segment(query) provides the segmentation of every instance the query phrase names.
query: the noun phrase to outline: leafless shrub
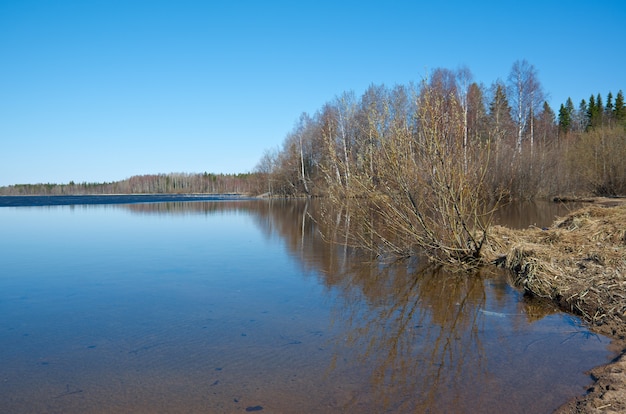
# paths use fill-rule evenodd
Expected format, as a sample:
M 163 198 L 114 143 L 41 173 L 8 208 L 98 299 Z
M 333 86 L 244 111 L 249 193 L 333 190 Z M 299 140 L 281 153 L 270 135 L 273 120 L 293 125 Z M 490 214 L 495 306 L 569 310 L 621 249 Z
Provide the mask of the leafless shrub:
M 463 139 L 463 125 L 460 108 L 454 94 L 424 83 L 417 96 L 416 130 L 391 127 L 386 139 L 378 141 L 371 171 L 353 169 L 348 188 L 335 178 L 332 170 L 328 172 L 328 184 L 331 196 L 335 203 L 344 202 L 353 219 L 364 231 L 354 234 L 367 234 L 369 242 L 354 239 L 358 244 L 378 250 L 384 245 L 386 251 L 400 256 L 409 255 L 417 249 L 424 251 L 432 260 L 441 263 L 474 266 L 482 262 L 482 249 L 487 239 L 493 208 L 486 198 L 485 181 L 490 151 L 488 144 L 474 143 L 468 149 Z

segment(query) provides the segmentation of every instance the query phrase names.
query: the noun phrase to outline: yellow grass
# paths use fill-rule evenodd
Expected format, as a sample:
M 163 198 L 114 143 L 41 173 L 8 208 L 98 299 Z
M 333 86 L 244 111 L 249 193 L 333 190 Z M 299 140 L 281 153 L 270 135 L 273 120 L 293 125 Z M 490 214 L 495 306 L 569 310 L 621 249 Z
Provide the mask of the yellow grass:
M 513 230 L 499 226 L 491 228 L 490 243 L 486 252 L 488 258 L 512 271 L 516 284 L 536 296 L 545 297 L 558 302 L 560 306 L 580 315 L 585 319 L 597 325 L 622 326 L 626 320 L 626 204 L 616 207 L 606 208 L 594 206 L 581 209 L 555 221 L 549 229 L 530 228 L 522 230 Z

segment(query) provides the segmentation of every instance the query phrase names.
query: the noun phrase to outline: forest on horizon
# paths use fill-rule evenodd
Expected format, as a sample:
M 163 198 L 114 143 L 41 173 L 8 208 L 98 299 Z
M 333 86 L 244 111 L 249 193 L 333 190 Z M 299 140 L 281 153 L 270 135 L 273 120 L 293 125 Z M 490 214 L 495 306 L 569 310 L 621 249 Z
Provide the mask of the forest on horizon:
M 466 169 L 473 162 L 481 162 L 486 180 L 485 197 L 505 196 L 512 199 L 528 199 L 567 195 L 593 195 L 614 196 L 626 194 L 626 111 L 622 90 L 604 95 L 595 92 L 576 105 L 569 97 L 556 111 L 549 105 L 536 68 L 525 60 L 514 62 L 505 82 L 498 79 L 488 86 L 475 82 L 469 68 L 448 69 L 436 68 L 418 84 L 388 86 L 371 84 L 359 97 L 352 91 L 344 92 L 327 102 L 313 114 L 303 113 L 278 148 L 266 150 L 252 173 L 239 174 L 179 173 L 141 175 L 110 183 L 20 184 L 0 187 L 0 195 L 60 194 L 215 193 L 269 194 L 286 197 L 327 195 L 329 184 L 338 184 L 349 194 L 357 177 L 376 183 L 382 175 L 388 153 L 385 148 L 389 142 L 400 142 L 406 149 L 405 157 L 420 157 L 414 149 L 423 138 L 424 120 L 417 115 L 424 109 L 424 90 L 438 97 L 437 105 L 428 108 L 430 115 L 442 122 L 437 132 L 447 141 L 460 143 L 461 151 L 446 155 L 462 158 Z M 401 172 L 408 175 L 421 173 L 410 169 Z
M 205 173 L 185 173 L 149 174 L 133 176 L 120 181 L 100 183 L 76 183 L 72 181 L 66 184 L 47 183 L 29 184 L 22 184 L 0 187 L 0 195 L 77 195 L 100 194 L 225 194 L 229 193 L 238 194 L 249 194 L 254 193 L 259 184 L 255 184 L 255 174 L 216 174 L 204 172 Z

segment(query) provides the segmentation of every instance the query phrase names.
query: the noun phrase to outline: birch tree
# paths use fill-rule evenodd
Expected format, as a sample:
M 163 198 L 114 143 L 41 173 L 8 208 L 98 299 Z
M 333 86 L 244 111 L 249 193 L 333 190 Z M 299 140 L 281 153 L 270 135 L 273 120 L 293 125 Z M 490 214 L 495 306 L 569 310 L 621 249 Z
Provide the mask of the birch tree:
M 296 133 L 298 140 L 299 144 L 300 164 L 300 177 L 303 184 L 304 191 L 308 195 L 310 195 L 310 192 L 308 184 L 309 179 L 307 175 L 307 168 L 305 168 L 305 150 L 306 134 L 310 129 L 311 120 L 307 113 L 302 113 L 299 119 L 298 124 L 296 129 Z
M 380 144 L 386 137 L 388 129 L 388 92 L 384 85 L 370 85 L 361 98 L 359 107 L 360 145 L 361 146 L 358 159 L 358 165 L 361 167 L 362 171 L 374 180 L 376 176 L 376 151 Z
M 350 190 L 350 182 L 351 174 L 350 165 L 352 160 L 350 155 L 352 144 L 354 140 L 355 128 L 354 124 L 356 108 L 355 96 L 353 92 L 346 92 L 336 99 L 336 103 L 338 120 L 338 137 L 339 143 L 342 153 L 342 162 L 343 166 L 344 182 L 346 190 Z
M 463 145 L 464 167 L 467 171 L 467 152 L 469 129 L 468 115 L 469 109 L 469 104 L 468 100 L 469 90 L 473 78 L 471 72 L 468 67 L 463 66 L 456 70 L 456 93 L 457 99 L 461 108 L 463 127 Z
M 531 152 L 534 141 L 534 126 L 532 122 L 533 116 L 544 101 L 544 97 L 535 67 L 524 59 L 514 62 L 508 78 L 509 95 L 513 114 L 517 129 L 516 152 L 522 154 L 522 144 L 524 132 L 530 122 L 530 138 Z

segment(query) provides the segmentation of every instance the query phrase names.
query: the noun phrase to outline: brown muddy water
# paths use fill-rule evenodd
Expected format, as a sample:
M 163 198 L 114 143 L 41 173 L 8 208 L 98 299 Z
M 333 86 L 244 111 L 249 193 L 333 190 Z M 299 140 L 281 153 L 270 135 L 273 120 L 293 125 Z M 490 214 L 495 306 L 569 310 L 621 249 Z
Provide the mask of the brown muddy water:
M 122 204 L 21 207 L 0 207 L 0 413 L 221 413 L 254 412 L 281 413 L 502 413 L 548 413 L 569 399 L 584 392 L 591 379 L 584 372 L 613 358 L 608 339 L 589 332 L 577 319 L 530 300 L 509 286 L 503 274 L 460 275 L 443 273 L 413 261 L 387 266 L 370 263 L 349 249 L 325 243 L 309 215 L 316 206 L 295 202 L 218 200 Z M 546 222 L 526 206 L 523 217 L 501 215 L 500 222 L 545 226 L 563 212 L 548 212 Z

